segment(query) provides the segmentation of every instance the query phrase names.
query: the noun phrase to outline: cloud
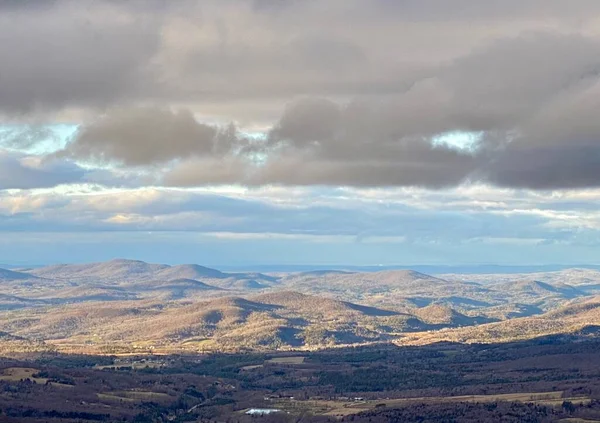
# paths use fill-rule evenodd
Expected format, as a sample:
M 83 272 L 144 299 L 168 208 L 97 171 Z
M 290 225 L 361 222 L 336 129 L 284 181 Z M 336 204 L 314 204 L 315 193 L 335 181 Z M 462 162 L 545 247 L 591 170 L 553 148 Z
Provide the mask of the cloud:
M 392 201 L 374 197 L 372 201 L 367 201 L 357 193 L 343 192 L 320 194 L 318 190 L 310 189 L 296 195 L 296 201 L 282 204 L 267 193 L 249 191 L 245 194 L 236 196 L 167 189 L 138 189 L 104 192 L 72 193 L 66 197 L 51 193 L 6 193 L 0 196 L 0 213 L 12 218 L 2 223 L 4 230 L 49 231 L 194 231 L 200 233 L 226 233 L 249 234 L 264 233 L 309 236 L 346 236 L 365 241 L 371 238 L 390 237 L 402 238 L 404 242 L 455 242 L 481 238 L 571 239 L 576 234 L 572 231 L 574 223 L 587 233 L 600 230 L 600 222 L 593 212 L 579 212 L 579 219 L 573 220 L 576 215 L 570 210 L 539 209 L 528 199 L 511 198 L 508 204 L 489 210 L 481 207 L 472 201 L 457 204 L 460 194 L 439 194 L 439 199 L 424 199 L 415 204 L 405 200 Z M 434 208 L 425 208 L 429 203 Z
M 26 115 L 42 111 L 55 111 L 67 108 L 103 107 L 117 102 L 125 96 L 143 96 L 142 86 L 150 76 L 149 62 L 159 46 L 160 15 L 139 8 L 124 6 L 125 2 L 57 1 L 51 2 L 11 2 L 0 9 L 0 55 L 2 59 L 0 66 L 0 96 L 3 100 L 0 106 L 0 111 L 11 116 Z
M 499 6 L 463 0 L 452 6 L 438 0 L 392 2 L 334 1 L 326 6 L 315 1 L 276 3 L 265 1 L 104 2 L 57 0 L 42 7 L 29 3 L 8 2 L 0 10 L 0 94 L 4 115 L 32 119 L 43 113 L 60 115 L 76 109 L 88 118 L 59 157 L 99 167 L 116 166 L 127 183 L 153 183 L 177 186 L 235 184 L 248 185 L 414 186 L 438 189 L 481 182 L 504 187 L 544 190 L 600 186 L 600 128 L 596 116 L 600 106 L 600 34 L 596 31 L 600 4 L 584 0 L 567 9 L 561 1 L 508 1 Z M 478 141 L 468 148 L 436 143 L 435 139 L 450 133 L 477 133 Z M 97 177 L 107 185 L 121 183 L 113 170 Z M 43 133 L 20 138 L 20 149 L 30 148 Z M 258 127 L 264 131 L 264 139 L 250 138 L 243 130 Z
M 460 262 L 579 263 L 592 260 L 600 239 L 600 219 L 595 209 L 583 209 L 572 201 L 584 199 L 590 204 L 600 199 L 600 190 L 572 191 L 546 196 L 526 191 L 516 191 L 479 186 L 442 191 L 434 191 L 414 188 L 374 189 L 259 188 L 242 190 L 232 187 L 221 195 L 205 191 L 156 188 L 118 190 L 70 189 L 68 196 L 49 190 L 0 192 L 0 250 L 4 251 L 6 260 L 55 261 L 74 261 L 73 257 L 58 254 L 57 245 L 73 245 L 79 261 L 97 260 L 105 255 L 136 257 L 161 261 L 223 263 L 243 257 L 250 262 L 264 263 L 264 257 L 270 257 L 271 262 L 317 262 L 325 260 L 331 263 L 439 263 Z M 252 251 L 253 256 L 247 256 L 243 251 Z
M 111 110 L 107 115 L 79 129 L 73 140 L 60 155 L 64 155 L 76 158 L 102 162 L 116 161 L 128 165 L 136 166 L 167 162 L 174 159 L 195 156 L 218 155 L 231 149 L 231 145 L 235 140 L 235 132 L 231 133 L 197 122 L 189 110 L 174 111 L 148 107 Z
M 52 188 L 62 185 L 74 185 L 83 184 L 98 187 L 124 187 L 133 188 L 147 185 L 151 185 L 158 180 L 148 171 L 135 172 L 130 170 L 121 171 L 117 169 L 83 167 L 71 160 L 50 155 L 33 155 L 0 149 L 0 190 L 26 190 Z
M 0 150 L 0 190 L 9 189 L 25 189 L 51 187 L 62 184 L 77 183 L 83 181 L 86 174 L 86 171 L 73 163 L 59 160 L 46 160 L 42 157 L 30 156 L 25 156 Z
M 45 125 L 22 125 L 15 127 L 10 127 L 0 130 L 0 145 L 11 149 L 26 150 L 30 148 L 38 146 L 47 142 L 54 142 L 58 141 L 58 137 L 53 128 Z
M 524 31 L 546 31 L 556 33 L 589 33 L 600 13 L 597 2 L 583 0 L 567 7 L 560 1 L 506 1 L 501 5 L 483 4 L 470 0 L 462 0 L 454 7 L 442 1 L 330 1 L 327 5 L 312 1 L 277 2 L 244 0 L 226 1 L 133 1 L 54 0 L 50 1 L 3 1 L 0 7 L 0 42 L 2 85 L 0 110 L 10 114 L 52 112 L 75 109 L 90 109 L 151 103 L 181 106 L 189 105 L 239 121 L 272 118 L 271 112 L 297 96 L 331 96 L 384 95 L 402 91 L 440 66 L 496 39 L 515 37 Z
M 501 2 L 426 0 L 335 0 L 321 1 L 227 0 L 144 0 L 119 1 L 71 0 L 24 1 L 0 0 L 0 136 L 4 150 L 0 150 L 0 251 L 7 257 L 60 256 L 56 241 L 75 246 L 62 261 L 143 251 L 158 260 L 162 250 L 174 256 L 223 262 L 253 256 L 252 260 L 315 260 L 380 262 L 455 261 L 592 261 L 600 238 L 600 218 L 594 206 L 600 199 L 600 100 L 600 1 L 508 0 Z M 58 123 L 80 128 L 73 134 L 54 126 Z
M 192 187 L 197 186 L 233 184 L 247 184 L 247 178 L 248 172 L 255 170 L 255 166 L 246 159 L 230 158 L 222 159 L 209 158 L 205 159 L 198 159 L 188 160 L 176 165 L 173 169 L 167 171 L 159 181 L 160 184 L 167 186 Z
M 344 106 L 337 105 L 320 100 L 304 100 L 288 107 L 269 135 L 267 152 L 275 152 L 256 173 L 254 182 L 260 184 L 264 183 L 310 185 L 391 186 L 418 186 L 439 187 L 456 185 L 462 182 L 474 168 L 475 162 L 472 154 L 442 145 L 434 145 L 427 134 L 415 133 L 397 121 L 399 117 L 394 110 L 394 102 L 380 102 L 372 103 L 354 102 Z

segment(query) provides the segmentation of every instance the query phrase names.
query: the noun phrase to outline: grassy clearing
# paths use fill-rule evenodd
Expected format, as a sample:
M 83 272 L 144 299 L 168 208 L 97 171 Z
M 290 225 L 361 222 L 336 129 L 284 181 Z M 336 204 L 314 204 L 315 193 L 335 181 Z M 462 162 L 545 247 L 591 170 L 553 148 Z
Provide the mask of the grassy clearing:
M 276 357 L 265 361 L 265 363 L 290 364 L 300 364 L 304 363 L 306 357 L 302 356 L 291 356 L 289 357 Z
M 374 406 L 356 406 L 352 407 L 348 407 L 336 408 L 327 412 L 323 413 L 324 415 L 342 417 L 370 410 L 374 408 Z
M 445 398 L 441 397 L 437 400 L 445 401 L 487 402 L 502 401 L 533 402 L 540 403 L 547 401 L 555 401 L 562 400 L 563 391 L 556 391 L 554 392 L 528 393 L 512 393 L 506 394 L 484 395 L 461 396 L 449 397 Z M 418 400 L 425 400 L 428 398 L 421 398 Z
M 143 400 L 169 399 L 173 398 L 170 395 L 163 393 L 147 391 L 122 391 L 117 394 L 119 395 L 134 399 Z
M 240 368 L 241 370 L 245 370 L 245 371 L 259 368 L 263 368 L 264 366 L 261 364 L 257 365 L 253 365 L 245 366 Z
M 98 393 L 97 397 L 102 400 L 131 402 L 144 401 L 170 400 L 173 398 L 169 395 L 164 393 L 160 393 L 148 391 L 116 391 L 118 392 L 104 393 Z
M 67 384 L 56 382 L 49 382 L 49 385 L 53 387 L 64 388 L 73 388 L 76 386 Z
M 93 367 L 96 369 L 116 369 L 122 367 L 130 367 L 134 369 L 142 369 L 147 367 L 150 368 L 159 368 L 165 366 L 161 363 L 149 362 L 143 363 L 121 363 L 109 365 L 97 365 Z
M 534 403 L 542 405 L 553 406 L 561 406 L 564 401 L 570 402 L 576 405 L 585 405 L 590 403 L 592 399 L 585 397 L 571 397 L 567 398 L 563 398 L 555 400 L 537 401 L 533 401 Z
M 182 345 L 191 344 L 196 344 L 200 345 L 204 344 L 209 343 L 212 341 L 210 338 L 202 337 L 190 337 L 192 338 L 188 338 L 182 342 Z
M 253 365 L 244 366 L 239 369 L 245 371 L 262 368 L 266 364 L 284 364 L 289 365 L 302 364 L 305 360 L 305 356 L 290 356 L 286 357 L 276 357 L 266 360 L 265 360 L 263 364 Z
M 32 376 L 40 371 L 34 368 L 14 367 L 10 367 L 12 368 L 7 368 L 1 371 L 0 380 L 9 381 L 18 381 L 22 380 L 29 379 L 34 382 L 40 384 L 44 384 L 49 380 L 46 378 L 37 378 Z
M 341 417 L 366 411 L 379 407 L 395 407 L 416 402 L 430 403 L 449 402 L 493 402 L 497 401 L 520 402 L 525 402 L 551 406 L 560 406 L 563 401 L 570 401 L 576 404 L 587 404 L 591 399 L 584 397 L 562 398 L 563 391 L 553 392 L 516 393 L 489 395 L 470 395 L 447 397 L 422 397 L 376 400 L 354 401 L 331 400 L 283 401 L 277 403 L 277 407 L 292 412 L 310 411 L 315 414 Z
M 129 398 L 111 394 L 102 393 L 98 393 L 96 394 L 98 398 L 98 399 L 106 401 L 113 401 L 122 402 L 120 401 L 129 402 L 134 402 L 137 400 Z

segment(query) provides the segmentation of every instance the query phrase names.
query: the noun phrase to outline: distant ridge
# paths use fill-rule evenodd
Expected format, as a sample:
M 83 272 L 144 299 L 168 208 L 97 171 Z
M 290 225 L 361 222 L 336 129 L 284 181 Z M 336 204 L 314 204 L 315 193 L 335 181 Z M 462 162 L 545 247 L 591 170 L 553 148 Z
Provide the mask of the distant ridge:
M 185 280 L 209 281 L 208 285 L 212 285 L 222 288 L 248 288 L 261 289 L 278 282 L 278 278 L 257 273 L 225 273 L 215 269 L 195 264 L 173 265 L 148 263 L 138 260 L 116 259 L 110 261 L 85 264 L 63 264 L 44 267 L 29 270 L 35 276 L 51 279 L 66 280 L 74 282 L 93 282 L 102 281 L 106 283 L 128 283 L 144 281 L 162 281 Z
M 434 275 L 445 274 L 511 274 L 545 272 L 556 272 L 570 269 L 593 270 L 600 270 L 600 264 L 569 264 L 519 265 L 476 264 L 454 265 L 432 264 L 362 265 L 338 264 L 257 264 L 235 265 L 225 264 L 209 264 L 208 268 L 217 268 L 224 273 L 267 273 L 292 272 L 296 273 L 323 272 L 375 272 L 389 270 L 413 270 L 421 273 Z M 45 265 L 39 264 L 0 263 L 0 268 L 27 272 L 31 270 L 60 266 L 60 264 Z M 110 261 L 127 261 L 131 262 L 140 260 L 118 259 Z M 178 265 L 164 265 L 172 268 Z M 80 264 L 70 265 L 75 266 Z
M 506 291 L 510 290 L 514 293 L 519 293 L 523 295 L 528 295 L 541 297 L 548 296 L 558 296 L 570 299 L 586 295 L 585 292 L 573 286 L 565 284 L 551 284 L 535 280 L 530 281 L 526 280 L 525 281 L 509 282 L 494 285 L 495 290 Z
M 178 278 L 180 279 L 166 280 L 158 280 L 129 285 L 126 287 L 136 289 L 134 288 L 149 290 L 183 289 L 203 291 L 208 290 L 215 290 L 220 291 L 224 289 L 193 279 L 187 278 Z
M 515 274 L 429 274 L 413 269 L 387 269 L 380 267 L 374 272 L 323 269 L 293 273 L 227 272 L 196 264 L 173 265 L 150 263 L 138 260 L 116 259 L 107 262 L 57 265 L 34 269 L 0 269 L 0 312 L 0 330 L 15 336 L 44 340 L 53 345 L 81 345 L 77 349 L 97 351 L 113 344 L 124 350 L 135 352 L 139 344 L 193 351 L 229 351 L 313 348 L 386 342 L 413 343 L 446 341 L 483 342 L 518 339 L 564 333 L 594 333 L 596 326 L 600 327 L 600 272 L 592 269 L 572 269 L 543 273 Z M 26 309 L 24 313 L 11 312 Z
M 146 277 L 170 266 L 159 264 L 150 264 L 142 261 L 136 260 L 115 259 L 110 261 L 85 264 L 62 264 L 44 267 L 31 270 L 31 273 L 37 276 L 62 279 L 63 278 L 77 279 L 98 278 L 106 279 Z
M 244 265 L 234 266 L 225 264 L 217 266 L 223 271 L 234 272 L 262 272 L 266 273 L 275 272 L 291 272 L 298 273 L 332 271 L 359 272 L 376 272 L 388 270 L 412 270 L 427 274 L 435 275 L 456 273 L 457 274 L 510 274 L 544 272 L 552 272 L 570 269 L 579 269 L 600 270 L 600 265 L 592 264 L 575 264 L 567 265 L 559 264 L 537 265 L 495 265 L 491 264 L 471 265 L 429 265 L 425 264 L 403 265 L 372 265 L 324 264 L 280 265 L 275 264 L 259 265 Z
M 223 279 L 228 277 L 228 275 L 218 270 L 195 264 L 184 264 L 182 265 L 169 266 L 157 272 L 155 276 L 161 279 L 195 279 L 203 277 L 212 278 Z
M 36 277 L 31 275 L 27 273 L 9 270 L 8 269 L 0 268 L 0 281 L 13 280 L 17 280 L 36 279 Z

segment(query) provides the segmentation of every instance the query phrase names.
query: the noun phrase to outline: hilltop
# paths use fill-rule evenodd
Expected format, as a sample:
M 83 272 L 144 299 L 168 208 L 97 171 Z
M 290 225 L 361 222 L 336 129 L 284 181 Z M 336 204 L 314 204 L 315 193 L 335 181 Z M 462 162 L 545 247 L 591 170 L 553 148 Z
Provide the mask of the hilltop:
M 404 344 L 425 344 L 439 342 L 481 343 L 504 342 L 529 339 L 552 335 L 593 335 L 600 334 L 600 297 L 595 297 L 580 301 L 574 301 L 555 310 L 536 316 L 512 319 L 505 321 L 455 329 L 449 329 L 439 332 L 423 334 L 410 334 L 400 341 Z

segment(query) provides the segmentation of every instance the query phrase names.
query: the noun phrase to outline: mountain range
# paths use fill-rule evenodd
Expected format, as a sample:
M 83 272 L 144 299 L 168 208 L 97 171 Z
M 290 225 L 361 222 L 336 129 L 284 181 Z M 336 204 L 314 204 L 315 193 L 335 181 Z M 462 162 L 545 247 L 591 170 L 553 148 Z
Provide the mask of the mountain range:
M 19 340 L 19 346 L 28 340 L 39 349 L 40 344 L 66 351 L 93 352 L 160 350 L 170 351 L 306 349 L 380 342 L 420 343 L 456 340 L 463 342 L 485 342 L 489 339 L 508 340 L 563 333 L 594 332 L 593 327 L 600 324 L 599 301 L 600 272 L 590 269 L 572 269 L 536 274 L 463 275 L 459 274 L 431 275 L 409 270 L 386 270 L 375 272 L 359 272 L 328 270 L 293 273 L 229 273 L 194 264 L 172 266 L 119 259 L 101 263 L 57 265 L 31 269 L 0 270 L 0 331 Z

